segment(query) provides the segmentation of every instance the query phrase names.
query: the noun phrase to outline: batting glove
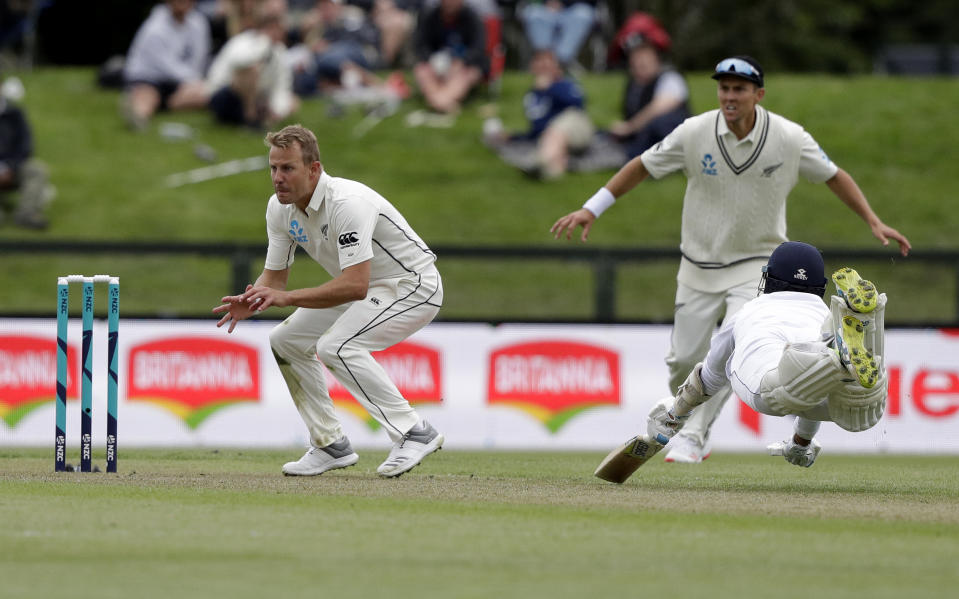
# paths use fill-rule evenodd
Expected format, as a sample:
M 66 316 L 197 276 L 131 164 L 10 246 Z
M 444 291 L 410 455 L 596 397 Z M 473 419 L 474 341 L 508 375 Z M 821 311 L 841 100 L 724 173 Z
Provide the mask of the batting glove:
M 666 445 L 673 436 L 682 428 L 689 416 L 689 413 L 682 417 L 675 417 L 672 413 L 672 409 L 675 403 L 675 397 L 667 397 L 658 401 L 649 414 L 647 420 L 647 430 L 649 437 L 662 445 Z
M 781 455 L 788 462 L 794 465 L 808 468 L 812 466 L 821 451 L 822 447 L 814 438 L 808 446 L 802 446 L 795 443 L 792 437 L 784 441 L 773 443 L 767 447 L 770 455 L 776 456 Z

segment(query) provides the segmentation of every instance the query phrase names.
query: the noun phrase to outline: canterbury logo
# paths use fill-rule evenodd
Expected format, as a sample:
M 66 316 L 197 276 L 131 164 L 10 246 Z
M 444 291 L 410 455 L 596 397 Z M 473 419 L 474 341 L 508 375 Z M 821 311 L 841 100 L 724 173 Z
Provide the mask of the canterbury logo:
M 358 241 L 357 232 L 350 232 L 348 233 L 344 233 L 339 236 L 338 242 L 340 246 L 345 246 L 357 243 Z

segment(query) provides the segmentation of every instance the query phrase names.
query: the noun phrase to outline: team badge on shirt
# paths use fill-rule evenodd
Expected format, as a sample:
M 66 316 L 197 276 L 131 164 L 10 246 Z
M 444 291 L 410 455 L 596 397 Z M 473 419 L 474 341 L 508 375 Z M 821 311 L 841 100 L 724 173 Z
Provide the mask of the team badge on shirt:
M 294 240 L 298 243 L 305 243 L 308 241 L 308 237 L 305 233 L 303 228 L 302 228 L 297 220 L 292 220 L 290 223 L 289 233 Z
M 706 153 L 701 163 L 703 167 L 702 173 L 708 175 L 717 176 L 718 172 L 716 168 L 716 163 L 711 154 Z
M 776 164 L 763 168 L 761 176 L 765 178 L 771 178 L 774 172 L 782 166 L 784 162 L 779 162 L 781 163 Z

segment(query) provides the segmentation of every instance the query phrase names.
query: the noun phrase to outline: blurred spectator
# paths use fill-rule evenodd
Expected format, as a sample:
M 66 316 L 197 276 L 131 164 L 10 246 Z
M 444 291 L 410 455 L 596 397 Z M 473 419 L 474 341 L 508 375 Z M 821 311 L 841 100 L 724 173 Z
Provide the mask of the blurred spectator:
M 136 130 L 144 129 L 155 112 L 165 109 L 176 110 L 203 108 L 208 98 L 203 80 L 210 53 L 210 32 L 208 19 L 194 9 L 194 0 L 168 0 L 163 4 L 157 5 L 136 33 L 129 51 L 124 71 L 127 88 L 123 103 L 123 113 L 129 125 Z
M 555 179 L 566 172 L 571 152 L 582 152 L 590 145 L 595 129 L 585 110 L 584 94 L 576 82 L 565 75 L 556 57 L 551 50 L 540 50 L 534 54 L 529 69 L 533 77 L 533 85 L 524 98 L 524 109 L 530 127 L 527 132 L 510 136 L 493 131 L 486 130 L 486 142 L 494 145 L 499 141 L 516 141 L 525 140 L 537 142 L 536 150 L 532 160 L 525 171 L 536 178 Z
M 637 156 L 660 141 L 687 118 L 691 116 L 688 100 L 689 90 L 684 78 L 675 70 L 663 62 L 661 54 L 668 49 L 669 37 L 653 36 L 634 32 L 622 41 L 628 60 L 628 80 L 623 101 L 623 120 L 615 122 L 610 126 L 610 133 L 622 143 L 629 159 Z
M 22 42 L 22 38 L 28 25 L 28 18 L 30 10 L 30 0 L 0 0 L 0 50 L 5 50 Z
M 225 124 L 243 125 L 258 129 L 269 126 L 289 116 L 298 109 L 299 102 L 292 88 L 292 71 L 288 65 L 285 41 L 286 2 L 267 2 L 262 5 L 255 28 L 243 31 L 229 39 L 211 64 L 207 80 L 207 90 L 210 95 L 209 106 L 218 121 Z
M 5 213 L 12 210 L 15 224 L 23 227 L 35 229 L 45 229 L 48 225 L 48 221 L 44 214 L 45 208 L 52 200 L 55 193 L 53 186 L 49 184 L 47 169 L 43 163 L 32 157 L 33 151 L 32 133 L 24 112 L 7 98 L 5 94 L 0 94 L 0 205 L 4 209 L 0 214 L 1 221 Z
M 545 49 L 552 49 L 562 65 L 568 66 L 574 62 L 596 21 L 596 0 L 530 0 L 521 10 L 521 16 L 527 36 L 534 52 Z
M 439 5 L 422 13 L 417 27 L 415 52 L 417 62 L 414 67 L 414 76 L 427 104 L 434 110 L 444 113 L 455 113 L 474 86 L 481 82 L 489 70 L 489 62 L 486 53 L 486 32 L 482 21 L 476 12 L 465 4 L 465 0 L 440 0 Z
M 397 66 L 402 60 L 403 53 L 410 40 L 416 25 L 416 17 L 422 6 L 424 0 L 347 0 L 347 3 L 361 7 L 368 13 L 373 24 L 379 32 L 380 65 L 387 68 Z
M 263 0 L 197 0 L 197 9 L 205 15 L 210 21 L 212 42 L 212 54 L 218 53 L 228 39 L 245 30 L 255 28 L 257 11 Z
M 300 35 L 307 52 L 306 57 L 299 60 L 300 65 L 295 76 L 294 89 L 298 94 L 309 95 L 345 84 L 350 87 L 362 85 L 366 86 L 378 84 L 379 80 L 371 71 L 379 66 L 379 33 L 360 7 L 346 6 L 342 0 L 318 0 L 312 10 L 303 15 L 300 22 Z

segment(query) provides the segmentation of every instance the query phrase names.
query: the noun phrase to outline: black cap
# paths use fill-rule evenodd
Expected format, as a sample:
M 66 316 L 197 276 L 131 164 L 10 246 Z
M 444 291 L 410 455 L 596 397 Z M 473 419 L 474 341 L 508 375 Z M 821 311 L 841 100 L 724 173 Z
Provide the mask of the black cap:
M 774 250 L 766 266 L 763 267 L 764 279 L 763 291 L 768 294 L 779 291 L 795 291 L 811 293 L 822 297 L 825 292 L 826 281 L 824 261 L 818 249 L 811 245 L 801 242 L 791 241 L 783 243 Z
M 732 56 L 721 61 L 717 64 L 712 78 L 717 80 L 722 77 L 727 76 L 742 78 L 755 84 L 759 87 L 764 87 L 764 73 L 762 67 L 754 58 L 744 55 Z

